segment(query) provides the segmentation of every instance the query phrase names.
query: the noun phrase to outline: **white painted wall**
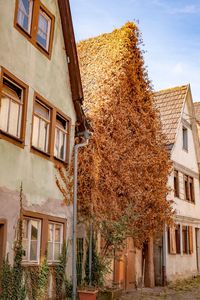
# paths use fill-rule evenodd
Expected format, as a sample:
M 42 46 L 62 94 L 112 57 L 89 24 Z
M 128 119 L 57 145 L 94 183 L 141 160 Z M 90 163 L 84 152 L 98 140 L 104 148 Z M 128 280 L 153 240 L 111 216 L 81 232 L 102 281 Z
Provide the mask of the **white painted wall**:
M 184 188 L 183 173 L 187 174 L 187 172 L 183 172 L 179 172 L 179 190 L 180 194 L 179 198 L 174 197 L 173 187 L 174 183 L 173 173 L 169 176 L 168 185 L 172 189 L 167 198 L 174 201 L 173 207 L 176 211 L 177 218 L 181 219 L 177 223 L 182 225 L 193 226 L 193 244 L 194 250 L 193 254 L 178 254 L 174 255 L 168 253 L 168 245 L 166 244 L 165 250 L 167 254 L 166 262 L 166 266 L 167 278 L 169 281 L 175 279 L 187 277 L 193 275 L 197 273 L 196 251 L 195 228 L 200 228 L 200 200 L 199 177 L 199 173 L 196 153 L 195 148 L 194 137 L 192 129 L 188 128 L 188 152 L 183 149 L 182 144 L 182 123 L 181 120 L 177 132 L 176 141 L 172 150 L 171 156 L 171 160 L 196 173 L 197 173 L 197 178 L 194 178 L 194 182 L 195 204 L 189 202 L 185 200 Z M 189 92 L 183 109 L 182 116 L 187 122 L 191 123 L 192 112 L 190 107 L 191 96 Z

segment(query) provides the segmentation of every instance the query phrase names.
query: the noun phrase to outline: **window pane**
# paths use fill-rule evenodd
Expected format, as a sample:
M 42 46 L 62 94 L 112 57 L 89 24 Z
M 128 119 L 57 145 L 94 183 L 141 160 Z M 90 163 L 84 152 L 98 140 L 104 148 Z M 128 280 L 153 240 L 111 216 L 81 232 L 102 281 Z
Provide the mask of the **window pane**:
M 48 108 L 44 106 L 37 102 L 36 101 L 34 110 L 36 114 L 43 117 L 48 120 L 50 119 L 50 112 Z
M 66 145 L 67 137 L 67 133 L 62 130 L 58 129 L 60 128 L 58 126 L 55 130 L 55 138 L 54 153 L 55 157 L 59 158 L 60 159 L 65 161 L 66 159 Z M 56 125 L 57 127 L 57 124 Z
M 32 145 L 36 147 L 38 147 L 39 131 L 39 118 L 36 116 L 34 116 L 33 122 L 33 126 L 32 141 Z
M 48 241 L 52 242 L 53 240 L 53 224 L 49 224 L 48 227 Z
M 38 221 L 31 220 L 31 240 L 37 240 L 38 238 Z
M 20 137 L 21 122 L 20 117 L 21 119 L 20 108 L 20 104 L 17 103 L 13 101 L 11 101 L 10 104 L 10 109 L 9 124 L 9 128 L 8 132 L 13 135 L 19 137 Z
M 61 244 L 59 243 L 55 243 L 54 246 L 54 260 L 58 260 L 61 253 Z
M 53 242 L 48 242 L 48 260 L 53 260 Z
M 59 144 L 59 131 L 56 127 L 55 132 L 55 140 L 54 151 L 54 155 L 57 157 L 59 157 L 59 153 L 58 155 L 59 151 L 58 152 Z
M 24 252 L 23 260 L 28 260 L 28 240 L 27 239 L 23 239 L 22 244 L 22 245 Z
M 47 152 L 48 148 L 48 136 L 49 124 L 44 121 L 45 120 L 40 119 L 40 126 L 39 139 L 38 148 L 46 152 Z
M 30 33 L 31 25 L 32 16 L 33 2 L 32 0 L 19 0 L 18 9 L 17 22 L 23 29 L 29 33 Z
M 49 46 L 50 30 L 51 24 L 51 20 L 47 15 L 46 13 L 41 10 L 40 11 L 38 24 L 37 41 L 41 46 L 47 50 L 48 50 Z
M 37 257 L 38 259 L 37 254 L 37 241 L 33 240 L 35 241 L 31 241 L 30 248 L 30 261 L 37 261 Z
M 4 131 L 6 132 L 8 129 L 8 120 L 9 104 L 9 98 L 7 97 L 2 96 L 0 104 L 0 128 Z
M 61 242 L 61 225 L 55 224 L 55 242 Z

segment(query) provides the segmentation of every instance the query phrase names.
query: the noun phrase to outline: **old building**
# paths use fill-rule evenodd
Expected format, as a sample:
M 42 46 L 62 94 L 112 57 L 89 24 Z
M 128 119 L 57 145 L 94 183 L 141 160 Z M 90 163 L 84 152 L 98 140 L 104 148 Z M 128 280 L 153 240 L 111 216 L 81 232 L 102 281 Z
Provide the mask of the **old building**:
M 175 225 L 169 228 L 167 227 L 164 229 L 163 238 L 156 241 L 154 254 L 155 264 L 155 276 L 156 284 L 165 283 L 180 278 L 185 278 L 197 274 L 200 266 L 200 255 L 199 251 L 200 243 L 200 202 L 199 179 L 199 143 L 197 130 L 197 126 L 195 118 L 190 85 L 182 86 L 160 91 L 154 94 L 156 108 L 158 109 L 160 114 L 163 132 L 166 136 L 167 140 L 167 145 L 170 155 L 172 163 L 172 171 L 169 177 L 168 185 L 170 190 L 166 200 L 172 200 L 175 211 L 174 221 Z
M 56 171 L 55 165 L 69 164 L 73 148 L 75 133 L 84 131 L 85 121 L 82 109 L 82 91 L 71 17 L 69 4 L 68 0 L 51 1 L 47 0 L 12 0 L 4 1 L 0 0 L 0 96 L 0 232 L 0 265 L 7 252 L 11 261 L 13 256 L 13 243 L 15 239 L 17 221 L 19 217 L 19 193 L 21 183 L 23 188 L 23 245 L 25 252 L 23 263 L 27 265 L 38 265 L 48 248 L 48 264 L 53 264 L 57 261 L 62 249 L 62 244 L 71 238 L 71 223 L 72 207 L 62 206 L 62 196 L 56 185 L 55 178 Z M 68 269 L 70 274 L 70 265 Z

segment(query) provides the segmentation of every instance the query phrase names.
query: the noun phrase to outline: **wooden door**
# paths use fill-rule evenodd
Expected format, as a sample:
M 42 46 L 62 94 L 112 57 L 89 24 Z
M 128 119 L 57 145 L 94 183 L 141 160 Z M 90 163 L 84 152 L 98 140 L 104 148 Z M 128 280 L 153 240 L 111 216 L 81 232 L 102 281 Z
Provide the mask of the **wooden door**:
M 114 282 L 118 287 L 122 288 L 127 291 L 135 288 L 135 279 L 136 281 L 135 274 L 135 255 L 133 239 L 131 238 L 127 238 L 125 248 L 121 252 L 117 254 L 115 258 L 114 277 Z
M 133 238 L 129 237 L 128 239 L 127 237 L 126 262 L 126 272 L 125 285 L 126 283 L 125 289 L 127 290 L 131 290 L 135 288 L 135 283 L 136 279 L 135 272 L 135 252 Z

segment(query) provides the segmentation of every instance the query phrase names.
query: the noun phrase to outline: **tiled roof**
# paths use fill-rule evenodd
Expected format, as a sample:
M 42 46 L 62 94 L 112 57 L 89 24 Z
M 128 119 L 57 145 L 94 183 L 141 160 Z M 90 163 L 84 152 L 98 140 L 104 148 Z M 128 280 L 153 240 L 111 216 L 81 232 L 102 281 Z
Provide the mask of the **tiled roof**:
M 184 85 L 182 86 L 168 89 L 159 91 L 154 93 L 154 95 L 155 107 L 159 110 L 160 114 L 163 132 L 166 136 L 167 140 L 167 144 L 173 144 L 175 141 L 176 134 L 179 121 L 184 101 L 186 97 L 188 86 L 189 85 Z
M 194 102 L 194 106 L 196 121 L 197 119 L 198 124 L 200 124 L 200 102 Z

